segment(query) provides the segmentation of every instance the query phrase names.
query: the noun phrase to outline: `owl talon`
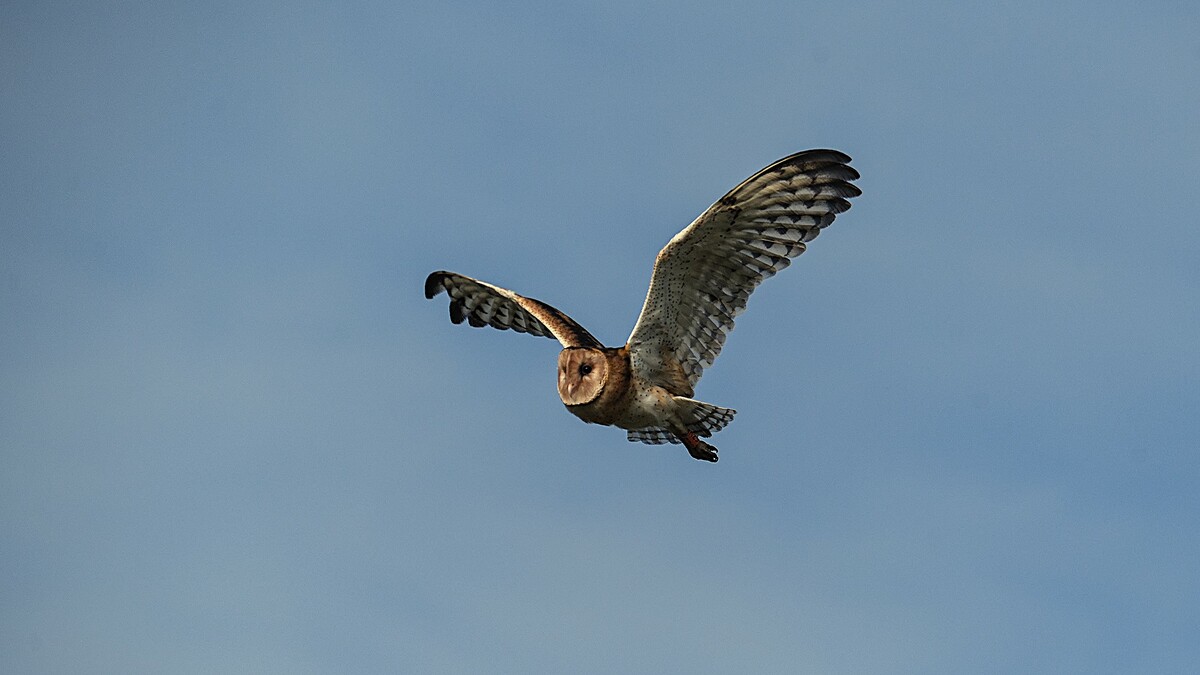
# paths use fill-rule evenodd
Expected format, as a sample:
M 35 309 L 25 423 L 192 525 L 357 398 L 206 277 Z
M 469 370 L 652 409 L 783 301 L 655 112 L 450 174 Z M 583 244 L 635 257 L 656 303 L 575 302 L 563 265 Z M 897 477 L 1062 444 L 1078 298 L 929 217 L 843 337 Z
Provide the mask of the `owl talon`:
M 694 433 L 690 432 L 681 437 L 681 438 L 690 455 L 697 460 L 708 461 L 714 463 L 718 461 L 717 448 L 700 440 Z

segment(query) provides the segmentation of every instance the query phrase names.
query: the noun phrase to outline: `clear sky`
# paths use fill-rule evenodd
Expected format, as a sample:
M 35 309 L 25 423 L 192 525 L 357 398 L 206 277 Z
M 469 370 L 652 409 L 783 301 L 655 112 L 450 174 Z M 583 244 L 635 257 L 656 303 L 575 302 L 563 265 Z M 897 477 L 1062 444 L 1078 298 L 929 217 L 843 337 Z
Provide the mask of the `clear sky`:
M 0 26 L 0 671 L 15 673 L 664 673 L 1196 673 L 1200 662 L 1200 6 L 1193 2 L 937 3 L 488 3 L 444 1 L 411 3 L 3 3 Z M 715 439 L 721 463 L 694 462 L 680 447 L 629 444 L 620 430 L 581 424 L 557 401 L 554 341 L 449 324 L 444 298 L 423 299 L 424 275 L 445 268 L 504 285 L 560 307 L 608 344 L 622 344 L 635 322 L 657 249 L 727 189 L 777 157 L 818 146 L 853 155 L 864 195 L 787 270 L 761 286 L 696 396 L 740 413 Z

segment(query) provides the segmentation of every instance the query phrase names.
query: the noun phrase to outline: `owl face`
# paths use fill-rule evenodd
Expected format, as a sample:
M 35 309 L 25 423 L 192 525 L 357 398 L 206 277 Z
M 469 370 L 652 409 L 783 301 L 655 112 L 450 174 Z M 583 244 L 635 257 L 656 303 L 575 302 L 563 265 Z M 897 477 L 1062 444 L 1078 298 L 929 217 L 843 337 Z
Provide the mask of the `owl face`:
M 603 391 L 608 379 L 608 364 L 604 353 L 600 349 L 586 348 L 569 348 L 561 351 L 558 360 L 558 389 L 562 402 L 569 406 L 583 405 L 595 401 Z

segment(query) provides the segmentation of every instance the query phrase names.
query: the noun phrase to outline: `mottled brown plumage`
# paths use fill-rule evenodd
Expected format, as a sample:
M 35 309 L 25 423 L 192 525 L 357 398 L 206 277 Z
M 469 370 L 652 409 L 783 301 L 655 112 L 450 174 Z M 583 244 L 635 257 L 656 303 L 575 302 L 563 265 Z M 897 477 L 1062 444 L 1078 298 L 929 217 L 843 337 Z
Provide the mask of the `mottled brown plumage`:
M 672 239 L 658 255 L 643 310 L 625 346 L 609 349 L 564 313 L 544 303 L 481 281 L 446 271 L 435 272 L 426 279 L 425 294 L 429 299 L 444 291 L 450 296 L 450 320 L 555 338 L 564 346 L 558 360 L 558 390 L 566 409 L 586 422 L 626 428 L 629 440 L 650 443 L 683 443 L 694 458 L 716 462 L 716 449 L 701 440 L 730 423 L 736 411 L 691 399 L 697 381 L 720 352 L 726 337 L 757 284 L 788 265 L 861 192 L 851 182 L 859 177 L 845 154 L 831 150 L 809 150 L 779 160 L 739 184 Z

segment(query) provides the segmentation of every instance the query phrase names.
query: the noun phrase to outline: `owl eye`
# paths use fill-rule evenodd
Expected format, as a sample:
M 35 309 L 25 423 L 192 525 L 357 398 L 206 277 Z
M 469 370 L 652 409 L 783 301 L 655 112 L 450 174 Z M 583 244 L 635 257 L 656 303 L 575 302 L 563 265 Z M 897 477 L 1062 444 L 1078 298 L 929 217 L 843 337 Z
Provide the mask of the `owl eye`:
M 590 364 L 582 364 L 579 369 L 581 376 L 585 376 L 589 374 L 593 369 Z

